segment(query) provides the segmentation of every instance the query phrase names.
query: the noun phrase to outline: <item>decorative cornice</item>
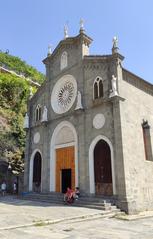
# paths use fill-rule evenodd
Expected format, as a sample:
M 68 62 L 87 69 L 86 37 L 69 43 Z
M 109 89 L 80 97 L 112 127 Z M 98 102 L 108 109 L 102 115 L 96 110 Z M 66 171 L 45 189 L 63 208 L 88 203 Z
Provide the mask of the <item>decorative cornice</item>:
M 129 83 L 139 89 L 153 96 L 153 85 L 150 83 L 146 81 L 138 76 L 123 68 L 123 80 Z
M 93 103 L 92 109 L 94 107 L 97 107 L 101 105 L 108 104 L 112 103 L 113 102 L 125 101 L 126 100 L 122 97 L 118 96 L 115 96 L 111 98 L 106 97 L 104 98 L 95 99 L 92 101 Z
M 93 63 L 95 62 L 91 63 L 93 62 L 84 64 L 84 66 L 83 66 L 85 70 L 100 70 L 103 69 L 101 70 L 106 71 L 108 69 L 108 65 L 107 64 Z
M 122 54 L 116 53 L 115 54 L 101 55 L 94 55 L 84 56 L 84 61 L 87 61 L 91 60 L 91 61 L 96 60 L 99 61 L 97 60 L 102 61 L 104 60 L 105 61 L 110 61 L 118 59 L 123 60 L 124 60 L 124 56 L 120 55 Z

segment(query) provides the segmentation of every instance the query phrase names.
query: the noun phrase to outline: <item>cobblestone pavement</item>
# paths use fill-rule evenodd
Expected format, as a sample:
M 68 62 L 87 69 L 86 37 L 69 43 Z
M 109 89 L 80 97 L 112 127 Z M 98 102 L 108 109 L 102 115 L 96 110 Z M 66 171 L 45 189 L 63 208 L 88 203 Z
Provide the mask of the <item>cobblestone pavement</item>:
M 129 221 L 125 220 L 121 220 L 113 218 L 101 218 L 100 211 L 91 209 L 62 206 L 53 205 L 37 202 L 26 201 L 17 199 L 13 199 L 12 197 L 8 197 L 4 198 L 0 198 L 0 239 L 57 239 L 71 238 L 80 239 L 91 239 L 89 238 L 98 239 L 98 238 L 105 239 L 153 239 L 153 217 L 149 217 L 142 219 L 133 220 Z M 52 224 L 45 225 L 46 220 Z

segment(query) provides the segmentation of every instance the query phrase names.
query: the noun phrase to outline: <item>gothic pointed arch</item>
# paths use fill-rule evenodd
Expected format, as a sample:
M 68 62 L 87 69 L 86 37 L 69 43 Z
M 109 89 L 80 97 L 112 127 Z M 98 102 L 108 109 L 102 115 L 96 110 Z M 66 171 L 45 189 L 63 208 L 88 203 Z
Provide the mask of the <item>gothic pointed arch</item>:
M 93 86 L 93 98 L 94 100 L 100 98 L 102 98 L 104 95 L 103 83 L 103 79 L 101 77 L 97 76 L 94 81 Z
M 39 103 L 36 107 L 35 112 L 35 120 L 36 122 L 41 120 L 42 112 L 41 106 Z
M 112 195 L 112 178 L 111 161 L 110 148 L 107 142 L 102 139 L 100 139 L 95 146 L 94 151 L 94 170 L 95 188 L 95 192 L 96 194 L 107 195 Z
M 42 155 L 39 149 L 35 149 L 32 154 L 30 160 L 30 165 L 29 182 L 29 191 L 41 192 L 42 188 L 42 170 L 43 164 Z
M 112 181 L 112 193 L 113 195 L 116 194 L 115 179 L 114 161 L 114 157 L 113 148 L 111 141 L 106 137 L 102 135 L 98 135 L 91 143 L 89 149 L 89 175 L 90 193 L 94 194 L 98 192 L 98 190 L 96 187 L 98 187 L 97 183 L 111 183 L 111 179 Z M 99 189 L 100 190 L 100 194 L 107 194 L 105 190 L 105 192 L 102 192 L 103 188 L 101 189 Z M 102 159 L 102 155 L 101 153 L 105 154 L 106 152 L 107 157 L 104 157 L 104 159 Z M 98 155 L 100 152 L 101 156 L 97 158 L 97 161 L 95 158 L 96 154 Z M 96 175 L 95 170 L 96 172 L 95 165 L 96 163 L 97 165 L 96 166 L 98 171 L 98 175 Z M 105 168 L 105 163 L 107 159 L 108 158 L 109 163 L 108 163 Z M 100 177 L 103 177 L 102 182 L 101 181 Z M 102 172 L 99 171 L 101 170 Z M 107 186 L 109 185 L 104 185 Z

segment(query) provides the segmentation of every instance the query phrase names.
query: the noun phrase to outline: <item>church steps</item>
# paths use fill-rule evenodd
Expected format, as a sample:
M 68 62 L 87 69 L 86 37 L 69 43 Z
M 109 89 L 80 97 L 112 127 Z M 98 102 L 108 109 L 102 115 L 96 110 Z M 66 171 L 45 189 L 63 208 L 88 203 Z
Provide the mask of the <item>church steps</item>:
M 100 202 L 107 203 L 109 202 L 111 203 L 115 202 L 115 197 L 98 196 L 94 196 L 80 195 L 82 196 L 78 199 L 80 199 L 83 201 Z M 23 193 L 23 195 L 28 196 L 36 197 L 45 198 L 50 198 L 54 199 L 52 198 L 59 199 L 57 198 L 62 199 L 63 199 L 63 195 L 65 194 L 56 192 L 44 193 L 36 193 L 30 192 L 28 193 Z
M 54 201 L 52 200 L 59 201 L 63 201 L 63 194 L 39 194 L 31 193 L 26 195 L 23 197 L 30 198 L 28 197 L 35 199 L 33 198 L 42 200 L 44 199 L 48 201 Z M 105 205 L 110 206 L 112 204 L 114 204 L 115 200 L 109 199 L 110 198 L 106 199 L 94 197 L 89 197 L 81 196 L 78 201 L 81 201 L 83 203 L 91 202 L 92 203 L 103 204 L 105 207 Z
M 84 207 L 93 209 L 97 209 L 110 212 L 118 213 L 121 211 L 113 204 L 115 203 L 111 200 L 113 199 L 105 199 L 97 197 L 86 197 L 82 196 L 72 204 L 73 206 Z M 63 202 L 63 194 L 59 193 L 51 193 L 47 194 L 37 193 L 27 193 L 29 194 L 22 195 L 21 198 L 27 200 L 38 201 L 55 204 L 60 205 L 70 205 Z

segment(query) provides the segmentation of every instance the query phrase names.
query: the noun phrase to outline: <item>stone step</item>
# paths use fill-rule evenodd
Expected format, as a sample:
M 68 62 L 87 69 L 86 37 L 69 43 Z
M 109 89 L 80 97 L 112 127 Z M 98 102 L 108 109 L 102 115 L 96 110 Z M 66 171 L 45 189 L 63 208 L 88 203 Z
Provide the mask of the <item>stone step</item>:
M 41 199 L 43 198 L 47 199 L 45 198 L 50 199 L 54 199 L 58 200 L 58 199 L 62 200 L 63 198 L 63 194 L 61 193 L 54 193 L 44 194 L 40 193 L 42 194 L 34 193 L 29 193 L 24 196 L 32 196 L 33 198 L 37 198 Z M 81 200 L 83 203 L 83 201 L 87 201 L 99 203 L 104 203 L 102 204 L 109 203 L 114 203 L 115 201 L 115 200 L 108 198 L 109 199 L 105 199 L 98 197 L 92 197 L 82 196 L 78 199 Z
M 29 196 L 43 198 L 54 198 L 58 199 L 59 197 L 59 199 L 63 198 L 63 194 L 61 193 L 54 193 L 44 194 L 40 193 L 42 194 L 36 193 L 26 193 L 22 195 L 25 196 Z M 87 201 L 85 200 L 92 201 L 101 202 L 105 203 L 106 201 L 106 203 L 111 202 L 114 200 L 109 198 L 105 199 L 102 197 L 101 198 L 97 197 L 93 197 L 81 196 L 80 198 L 83 202 L 84 200 Z
M 91 199 L 90 197 L 81 197 L 77 200 L 75 200 L 75 201 L 72 205 L 74 206 L 91 208 L 94 209 L 98 209 L 104 211 L 114 212 L 118 212 L 120 211 L 115 205 L 110 203 L 110 200 L 107 202 L 106 198 L 105 200 L 93 197 L 92 196 L 92 200 L 88 200 Z M 55 204 L 64 205 L 66 205 L 65 204 L 70 206 L 70 205 L 63 202 L 63 194 L 52 193 L 48 194 L 29 193 L 21 197 L 24 199 L 34 201 L 38 201 Z
M 49 196 L 45 197 L 47 196 L 32 195 L 27 195 L 23 197 L 29 197 L 39 199 L 54 200 L 60 201 L 63 200 L 64 197 L 63 196 L 61 197 L 55 197 Z M 111 203 L 109 202 L 105 202 L 102 200 L 103 201 L 92 200 L 88 200 L 88 198 L 86 198 L 86 199 L 81 197 L 77 200 L 80 201 L 83 203 L 88 201 L 88 202 L 100 204 L 107 205 L 111 205 Z
M 48 197 L 50 196 L 46 197 L 37 195 L 34 196 L 30 195 L 26 195 L 28 196 L 24 196 L 24 198 L 31 199 L 31 200 L 34 199 L 42 201 L 51 202 L 63 202 L 63 197 L 58 198 L 52 197 Z M 112 204 L 109 201 L 108 203 L 101 201 L 103 202 L 95 201 L 91 201 L 87 199 L 86 200 L 81 198 L 80 198 L 74 202 L 77 204 L 81 204 L 86 205 L 88 203 L 99 206 L 107 207 L 107 208 L 111 207 Z
M 81 202 L 79 203 L 74 202 L 73 204 L 66 204 L 62 201 L 45 200 L 41 200 L 28 197 L 24 198 L 22 199 L 24 199 L 32 201 L 39 201 L 52 204 L 63 205 L 73 206 L 84 207 L 93 209 L 97 209 L 105 211 L 119 212 L 120 210 L 115 207 L 117 206 L 105 207 L 101 205 L 91 204 L 89 204 L 89 202 L 85 204 L 86 203 L 82 204 Z

